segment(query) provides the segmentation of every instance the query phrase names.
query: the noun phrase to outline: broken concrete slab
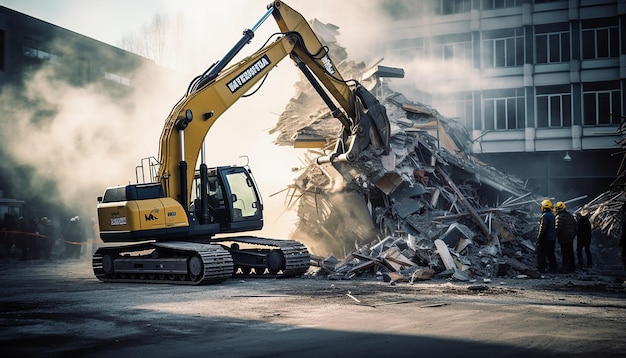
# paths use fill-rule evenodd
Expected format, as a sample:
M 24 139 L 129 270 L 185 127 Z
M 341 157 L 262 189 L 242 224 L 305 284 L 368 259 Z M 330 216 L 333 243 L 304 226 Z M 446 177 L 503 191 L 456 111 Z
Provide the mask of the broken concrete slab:
M 459 243 L 461 239 L 471 240 L 475 237 L 475 233 L 471 231 L 468 227 L 462 224 L 457 222 L 453 222 L 448 228 L 445 233 L 441 236 L 441 240 L 443 240 L 448 246 L 452 248 L 456 248 Z
M 409 197 L 405 197 L 395 201 L 394 209 L 400 218 L 405 219 L 411 214 L 418 212 L 422 210 L 424 206 L 420 201 L 413 199 Z
M 447 245 L 443 240 L 439 239 L 438 239 L 434 241 L 438 253 L 446 269 L 455 269 L 457 268 Z

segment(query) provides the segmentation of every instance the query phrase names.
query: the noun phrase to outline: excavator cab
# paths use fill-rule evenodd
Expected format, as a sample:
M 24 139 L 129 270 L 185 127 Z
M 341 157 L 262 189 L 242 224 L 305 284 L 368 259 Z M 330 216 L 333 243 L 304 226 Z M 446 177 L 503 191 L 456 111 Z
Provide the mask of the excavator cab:
M 166 241 L 187 238 L 194 238 L 198 241 L 206 241 L 216 234 L 242 232 L 263 229 L 262 200 L 250 170 L 246 167 L 236 166 L 225 166 L 208 169 L 206 178 L 202 180 L 202 176 L 198 170 L 194 178 L 191 204 L 186 214 L 179 203 L 165 196 L 160 183 L 134 184 L 109 188 L 105 191 L 104 196 L 99 198 L 98 213 L 102 241 L 109 242 L 143 241 L 147 240 Z
M 263 227 L 262 200 L 255 182 L 249 168 L 238 166 L 224 166 L 207 169 L 206 178 L 203 179 L 202 170 L 196 171 L 192 185 L 191 202 L 189 212 L 192 222 L 196 221 L 200 226 L 207 225 L 216 225 L 216 233 L 225 233 L 240 232 L 252 230 L 259 230 Z

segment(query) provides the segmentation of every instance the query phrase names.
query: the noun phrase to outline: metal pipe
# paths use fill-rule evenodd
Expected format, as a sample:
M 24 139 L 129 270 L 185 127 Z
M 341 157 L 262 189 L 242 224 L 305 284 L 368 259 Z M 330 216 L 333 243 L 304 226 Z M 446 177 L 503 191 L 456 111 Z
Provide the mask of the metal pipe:
M 245 45 L 249 43 L 254 36 L 254 33 L 263 22 L 271 15 L 274 10 L 274 7 L 270 7 L 257 23 L 250 29 L 244 29 L 242 37 L 226 55 L 207 70 L 198 80 L 193 89 L 198 89 L 202 87 L 207 83 L 211 81 L 219 75 L 219 74 L 242 49 Z
M 200 210 L 201 214 L 199 219 L 201 224 L 205 224 L 209 223 L 208 197 L 208 169 L 205 160 L 205 142 L 203 141 L 201 148 L 201 154 L 200 175 L 200 185 L 201 189 L 200 198 Z M 197 210 L 199 208 L 194 208 Z
M 179 176 L 180 178 L 179 183 L 181 196 L 180 198 L 180 202 L 186 212 L 189 211 L 187 195 L 188 197 L 187 178 L 187 164 L 185 160 L 184 132 L 184 129 L 179 129 L 180 143 L 181 156 L 179 164 Z

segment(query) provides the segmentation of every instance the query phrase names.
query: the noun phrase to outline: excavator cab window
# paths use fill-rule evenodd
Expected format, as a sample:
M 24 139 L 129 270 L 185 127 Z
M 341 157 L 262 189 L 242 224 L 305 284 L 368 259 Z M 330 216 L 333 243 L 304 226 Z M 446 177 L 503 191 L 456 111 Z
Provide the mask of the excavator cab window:
M 222 185 L 214 170 L 207 178 L 207 187 L 205 188 L 209 214 L 212 218 L 211 222 L 219 222 L 224 224 L 228 223 L 226 207 L 224 199 L 225 195 Z M 199 174 L 197 173 L 192 186 L 194 189 L 191 194 L 190 211 L 191 212 L 198 217 L 200 217 L 202 213 L 201 200 L 203 190 Z
M 208 195 L 209 205 L 215 209 L 224 209 L 224 196 L 222 188 L 217 177 L 208 177 L 208 184 L 209 188 Z
M 225 177 L 230 187 L 231 211 L 232 222 L 243 221 L 254 219 L 258 219 L 261 214 L 261 201 L 254 183 L 247 172 L 248 171 L 242 170 L 243 171 L 238 171 L 227 173 Z

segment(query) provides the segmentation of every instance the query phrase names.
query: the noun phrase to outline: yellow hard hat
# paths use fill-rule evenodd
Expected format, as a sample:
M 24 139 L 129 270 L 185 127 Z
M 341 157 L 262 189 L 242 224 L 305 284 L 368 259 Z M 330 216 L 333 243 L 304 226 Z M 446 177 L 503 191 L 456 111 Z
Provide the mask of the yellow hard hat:
M 560 211 L 561 210 L 565 210 L 566 206 L 564 202 L 560 201 L 556 203 L 555 208 Z
M 542 209 L 552 209 L 553 207 L 553 205 L 551 201 L 547 199 L 545 200 L 543 200 L 541 204 Z

